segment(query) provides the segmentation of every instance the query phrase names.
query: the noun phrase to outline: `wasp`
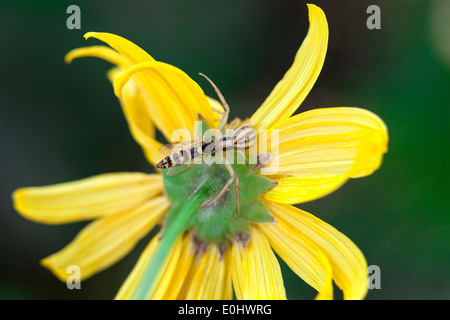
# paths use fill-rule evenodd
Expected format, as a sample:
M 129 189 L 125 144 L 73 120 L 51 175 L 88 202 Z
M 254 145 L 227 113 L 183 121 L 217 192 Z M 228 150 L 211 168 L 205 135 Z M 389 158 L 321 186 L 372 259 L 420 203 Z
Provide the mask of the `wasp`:
M 214 203 L 221 198 L 234 181 L 235 182 L 237 205 L 237 213 L 239 217 L 240 207 L 239 178 L 233 165 L 229 162 L 225 156 L 225 152 L 233 150 L 241 154 L 246 160 L 245 151 L 254 145 L 256 141 L 256 133 L 251 124 L 241 126 L 234 131 L 232 135 L 226 135 L 226 127 L 229 115 L 230 109 L 225 99 L 215 84 L 205 75 L 200 73 L 213 87 L 223 106 L 225 111 L 219 110 L 213 107 L 211 108 L 218 114 L 222 116 L 216 132 L 217 140 L 214 136 L 205 141 L 201 139 L 187 146 L 181 143 L 177 143 L 165 145 L 160 148 L 160 152 L 168 155 L 156 164 L 156 168 L 164 169 L 168 169 L 167 176 L 176 176 L 191 169 L 197 164 L 203 161 L 210 165 L 212 157 L 218 156 L 231 176 L 221 190 L 215 197 L 203 204 L 200 208 L 204 208 Z M 202 161 L 193 161 L 197 159 Z M 269 158 L 264 161 L 268 162 Z

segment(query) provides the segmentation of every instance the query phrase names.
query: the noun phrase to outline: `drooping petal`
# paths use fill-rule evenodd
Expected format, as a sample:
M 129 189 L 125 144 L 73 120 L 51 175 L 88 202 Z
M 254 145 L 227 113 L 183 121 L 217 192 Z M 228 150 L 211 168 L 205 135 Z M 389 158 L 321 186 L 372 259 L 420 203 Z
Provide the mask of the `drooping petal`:
M 155 124 L 168 141 L 175 129 L 187 129 L 193 140 L 194 121 L 199 120 L 199 115 L 204 118 L 210 127 L 214 128 L 218 127 L 220 115 L 213 112 L 211 106 L 223 111 L 221 104 L 216 100 L 205 96 L 200 87 L 182 71 L 172 66 L 161 63 L 149 66 L 144 63 L 155 62 L 153 58 L 135 44 L 117 35 L 106 33 L 89 32 L 85 35 L 86 39 L 93 37 L 105 42 L 110 45 L 113 49 L 103 46 L 96 46 L 74 49 L 66 55 L 66 62 L 71 62 L 74 58 L 90 56 L 101 58 L 120 67 L 120 69 L 114 69 L 109 74 L 109 79 L 116 80 L 119 74 L 123 73 L 120 88 L 116 88 L 116 93 L 120 100 L 131 131 L 137 142 L 141 145 L 148 160 L 153 164 L 159 161 L 161 156 L 158 151 L 161 144 L 154 139 L 154 135 L 147 134 Z
M 281 300 L 286 299 L 286 295 L 283 281 L 280 266 L 271 248 L 267 239 L 255 228 L 251 228 L 251 240 L 244 250 L 239 244 L 233 244 L 232 253 L 232 275 L 234 291 L 238 299 L 249 300 Z
M 72 50 L 66 54 L 65 58 L 65 62 L 69 64 L 76 58 L 87 57 L 94 57 L 102 59 L 111 63 L 119 67 L 126 68 L 128 67 L 130 62 L 128 61 L 121 55 L 116 51 L 108 47 L 104 46 L 92 46 L 88 47 L 77 48 Z
M 66 281 L 71 274 L 67 272 L 67 268 L 72 265 L 77 265 L 80 269 L 82 279 L 86 279 L 112 265 L 129 253 L 139 240 L 143 237 L 162 219 L 163 215 L 170 207 L 170 203 L 163 195 L 154 199 L 149 200 L 135 208 L 121 213 L 104 217 L 97 219 L 86 226 L 69 245 L 58 252 L 42 260 L 41 264 L 48 268 L 62 281 Z
M 134 138 L 143 149 L 145 155 L 150 163 L 154 164 L 160 161 L 163 155 L 159 152 L 159 149 L 162 144 L 155 139 L 155 129 L 151 121 L 151 118 L 149 114 L 150 109 L 146 107 L 146 103 L 140 90 L 133 79 L 131 79 L 123 88 L 122 92 L 123 96 L 119 99 L 130 130 Z M 113 84 L 115 80 L 123 71 L 123 69 L 115 68 L 109 71 L 108 77 Z
M 277 136 L 278 143 L 271 146 L 271 142 L 267 143 L 273 158 L 272 163 L 277 163 L 276 174 L 271 178 L 277 180 L 278 186 L 269 191 L 265 196 L 269 200 L 282 203 L 299 203 L 319 198 L 335 190 L 350 178 L 362 177 L 370 174 L 380 166 L 383 154 L 387 151 L 388 136 L 386 126 L 380 118 L 369 111 L 359 108 L 341 107 L 339 108 L 327 108 L 311 110 L 294 116 L 276 125 L 268 132 L 267 136 L 263 135 L 259 139 L 271 141 L 273 136 Z
M 163 134 L 167 140 L 172 141 L 172 133 L 178 129 L 186 129 L 192 141 L 194 136 L 194 122 L 199 120 L 198 114 L 202 115 L 209 126 L 212 128 L 218 115 L 214 113 L 202 89 L 187 75 L 179 69 L 171 65 L 160 62 L 146 62 L 134 66 L 128 69 L 117 78 L 114 83 L 115 92 L 118 97 L 122 97 L 123 87 L 133 75 L 136 76 L 143 88 L 142 92 L 146 95 L 146 99 L 150 102 L 146 105 L 149 109 L 148 114 L 152 117 L 152 121 L 155 125 Z
M 114 49 L 128 61 L 132 65 L 144 62 L 153 61 L 156 60 L 152 57 L 145 51 L 130 41 L 120 36 L 108 33 L 100 32 L 89 32 L 84 35 L 85 39 L 88 39 L 92 37 L 102 41 L 106 43 Z
M 304 211 L 290 205 L 273 203 L 269 201 L 265 201 L 268 208 L 273 214 L 275 219 L 294 231 L 313 242 L 325 255 L 328 259 L 331 265 L 333 274 L 333 279 L 344 294 L 344 299 L 363 299 L 367 293 L 367 263 L 362 253 L 356 245 L 348 238 L 343 234 L 328 224 L 314 216 Z
M 153 164 L 157 163 L 162 155 L 157 151 L 162 144 L 154 139 L 155 135 L 155 130 L 148 113 L 150 109 L 146 105 L 147 102 L 141 92 L 143 86 L 132 80 L 123 87 L 123 97 L 119 99 L 131 132 L 136 141 L 140 144 L 149 162 Z M 65 57 L 66 63 L 69 63 L 74 59 L 82 57 L 96 57 L 107 61 L 118 66 L 108 71 L 108 77 L 112 83 L 124 70 L 129 68 L 136 60 L 147 58 L 141 49 L 121 37 L 109 34 L 96 34 L 100 39 L 107 40 L 120 49 L 122 53 L 126 53 L 129 58 L 133 56 L 135 60 L 131 61 L 117 51 L 109 47 L 103 46 L 95 46 L 79 48 L 70 51 Z M 154 61 L 152 58 L 147 61 Z
M 275 87 L 271 93 L 260 107 L 251 118 L 250 122 L 253 123 L 255 129 L 270 128 L 276 123 L 281 121 L 292 115 L 307 96 L 318 77 L 323 65 L 327 49 L 328 41 L 328 27 L 325 15 L 321 9 L 314 5 L 308 4 L 310 27 L 307 35 L 295 57 L 293 64 L 279 83 Z
M 41 187 L 31 187 L 18 189 L 13 194 L 14 205 L 17 211 L 27 218 L 38 222 L 52 224 L 66 223 L 90 219 L 102 216 L 116 214 L 136 207 L 157 195 L 162 193 L 163 189 L 162 175 L 156 174 L 130 173 L 107 173 L 80 180 Z
M 278 221 L 274 224 L 258 224 L 259 228 L 267 238 L 271 247 L 286 263 L 293 271 L 307 283 L 318 291 L 317 299 L 333 299 L 332 272 L 330 263 L 326 257 L 317 246 L 304 236 L 287 227 L 283 222 Z

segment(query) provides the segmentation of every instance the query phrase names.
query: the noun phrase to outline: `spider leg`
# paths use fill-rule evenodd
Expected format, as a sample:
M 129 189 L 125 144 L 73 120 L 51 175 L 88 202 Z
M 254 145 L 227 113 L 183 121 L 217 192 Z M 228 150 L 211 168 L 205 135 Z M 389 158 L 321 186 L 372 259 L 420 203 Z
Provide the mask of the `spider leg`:
M 237 213 L 236 220 L 238 220 L 240 212 L 240 190 L 239 183 L 240 185 L 239 178 L 236 172 L 233 167 L 233 169 L 235 176 L 235 189 L 236 193 L 237 209 Z
M 239 158 L 238 157 L 238 162 L 236 163 L 241 164 L 247 164 L 247 160 L 248 160 L 244 151 L 245 150 L 239 149 L 238 148 L 237 152 L 240 156 L 241 155 L 244 161 L 244 163 L 241 163 Z
M 221 132 L 225 133 L 226 125 L 228 120 L 229 112 L 230 114 L 230 109 L 225 99 L 220 91 L 214 83 L 205 75 L 201 73 L 198 74 L 202 76 L 211 84 L 211 85 L 215 90 L 222 104 L 225 109 L 225 111 L 221 119 L 221 121 L 217 129 Z M 213 110 L 215 109 L 214 107 Z
M 234 120 L 230 122 L 230 126 L 232 130 L 235 130 L 237 126 L 238 126 L 241 121 L 241 119 L 237 118 L 234 119 Z
M 214 203 L 221 198 L 234 181 L 236 181 L 236 186 L 237 210 L 237 218 L 239 217 L 240 209 L 240 200 L 239 183 L 239 179 L 237 174 L 232 165 L 224 158 L 223 159 L 223 155 L 219 155 L 223 161 L 223 162 L 225 166 L 229 172 L 231 177 L 230 178 L 226 183 L 222 189 L 214 198 L 203 204 L 200 208 L 201 209 L 206 207 Z
M 215 113 L 217 113 L 223 116 L 225 113 L 225 112 L 218 109 L 214 107 L 211 107 Z

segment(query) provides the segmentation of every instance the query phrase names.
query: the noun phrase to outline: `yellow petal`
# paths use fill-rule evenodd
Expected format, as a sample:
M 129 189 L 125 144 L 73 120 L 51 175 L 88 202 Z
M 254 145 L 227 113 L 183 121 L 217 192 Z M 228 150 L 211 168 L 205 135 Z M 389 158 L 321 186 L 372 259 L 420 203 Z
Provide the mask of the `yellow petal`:
M 163 189 L 162 176 L 155 174 L 131 173 L 111 173 L 103 174 L 80 180 L 41 187 L 29 187 L 16 190 L 13 194 L 13 200 L 16 210 L 28 219 L 43 223 L 53 224 L 74 222 L 122 212 L 134 208 L 157 195 L 162 193 Z
M 237 244 L 233 244 L 232 253 L 232 274 L 234 290 L 237 298 L 242 300 L 278 300 L 286 299 L 286 295 L 280 267 L 278 262 L 267 240 L 261 232 L 255 228 L 251 228 L 251 240 L 244 250 Z
M 126 39 L 117 35 L 112 34 L 108 33 L 98 32 L 89 32 L 84 35 L 85 39 L 88 39 L 92 37 L 100 40 L 106 43 L 114 49 L 128 61 L 132 65 L 144 62 L 153 61 L 155 60 L 146 52 L 138 46 Z
M 325 15 L 321 9 L 314 5 L 308 4 L 310 25 L 308 33 L 295 57 L 293 64 L 279 83 L 275 87 L 269 96 L 251 118 L 250 122 L 254 124 L 254 129 L 270 128 L 276 123 L 281 121 L 292 115 L 307 96 L 318 77 L 323 65 L 327 49 L 328 41 L 328 27 Z
M 124 212 L 113 215 L 100 218 L 92 222 L 85 227 L 70 244 L 58 252 L 42 260 L 41 264 L 48 268 L 62 281 L 66 281 L 71 274 L 67 272 L 67 268 L 72 265 L 77 265 L 80 269 L 82 279 L 86 279 L 112 265 L 129 253 L 139 240 L 149 232 L 161 219 L 163 215 L 170 207 L 170 202 L 163 196 L 147 201 L 135 208 Z
M 172 299 L 206 300 L 219 299 L 232 299 L 231 280 L 231 276 L 228 270 L 228 259 L 226 254 L 223 260 L 220 260 L 220 255 L 216 247 L 212 247 L 199 258 L 195 258 L 193 251 L 193 245 L 190 235 L 186 234 L 179 237 L 172 250 L 160 275 L 150 298 L 159 300 Z M 132 298 L 158 246 L 158 235 L 149 243 L 132 272 L 122 286 L 115 299 L 128 299 Z
M 278 143 L 270 148 L 273 158 L 272 163 L 278 163 L 278 170 L 273 179 L 277 180 L 278 186 L 266 193 L 265 197 L 272 201 L 284 203 L 299 203 L 319 198 L 335 190 L 350 178 L 355 178 L 369 175 L 380 166 L 383 154 L 387 151 L 388 136 L 386 127 L 381 119 L 369 111 L 359 108 L 341 107 L 339 108 L 327 108 L 311 110 L 294 116 L 274 126 L 268 133 L 268 140 L 270 141 L 274 134 L 278 135 Z M 266 135 L 259 138 L 266 139 Z
M 146 103 L 143 96 L 133 78 L 130 81 L 124 86 L 122 91 L 123 97 L 119 99 L 130 130 L 134 138 L 142 148 L 149 162 L 155 164 L 160 161 L 163 155 L 158 151 L 162 144 L 155 139 L 155 129 L 151 121 L 151 118 L 148 112 L 151 111 L 146 107 Z M 112 83 L 123 71 L 123 69 L 116 68 L 109 70 L 108 77 Z
M 104 46 L 92 46 L 88 47 L 77 48 L 72 50 L 66 54 L 65 58 L 65 62 L 69 64 L 76 58 L 87 57 L 96 57 L 102 59 L 111 63 L 117 66 L 125 68 L 129 66 L 129 62 L 122 56 L 116 51 L 108 47 Z
M 197 258 L 191 267 L 184 286 L 184 292 L 181 292 L 179 299 L 196 300 L 214 300 L 231 299 L 232 297 L 231 282 L 231 275 L 228 270 L 229 266 L 227 254 L 221 260 L 219 252 L 216 246 L 211 246 L 201 257 Z
M 312 242 L 323 252 L 330 262 L 333 274 L 333 279 L 344 294 L 344 299 L 363 299 L 367 293 L 367 263 L 362 253 L 354 243 L 342 233 L 323 221 L 304 211 L 290 205 L 273 203 L 269 201 L 265 201 L 267 207 L 273 213 L 275 220 L 282 223 L 287 227 L 309 239 Z
M 301 278 L 307 283 L 319 292 L 317 299 L 333 299 L 332 272 L 330 263 L 326 257 L 317 246 L 304 236 L 287 227 L 283 222 L 278 221 L 274 224 L 258 224 L 259 228 L 266 237 L 270 245 L 280 258 L 284 260 L 289 267 Z
M 114 83 L 115 92 L 118 97 L 123 96 L 123 87 L 134 74 L 143 88 L 142 92 L 147 102 L 148 112 L 152 121 L 155 125 L 163 134 L 167 140 L 171 141 L 173 131 L 177 129 L 187 129 L 193 140 L 194 136 L 194 122 L 198 120 L 198 114 L 201 114 L 212 128 L 218 115 L 213 112 L 209 103 L 201 88 L 192 79 L 179 69 L 171 65 L 160 62 L 148 62 L 136 65 L 128 69 L 117 78 Z
M 302 203 L 317 199 L 331 193 L 336 190 L 346 182 L 348 178 L 344 176 L 334 176 L 336 177 L 325 175 L 316 175 L 312 177 L 305 177 L 301 176 L 297 177 L 282 177 L 276 178 L 277 184 L 276 188 L 270 190 L 263 196 L 268 200 L 280 203 L 287 203 L 291 204 Z

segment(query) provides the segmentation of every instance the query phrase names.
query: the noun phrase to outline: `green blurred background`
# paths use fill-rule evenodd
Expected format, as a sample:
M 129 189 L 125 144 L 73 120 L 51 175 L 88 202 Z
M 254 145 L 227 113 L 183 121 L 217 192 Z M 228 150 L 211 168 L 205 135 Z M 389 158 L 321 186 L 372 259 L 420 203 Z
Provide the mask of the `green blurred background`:
M 0 139 L 1 145 L 0 168 L 0 299 L 112 299 L 150 238 L 144 238 L 129 255 L 109 269 L 83 282 L 81 290 L 70 290 L 39 264 L 40 259 L 64 247 L 86 223 L 52 226 L 34 223 L 23 218 L 12 209 L 11 192 L 18 187 L 50 184 L 79 179 L 106 172 L 153 170 L 132 138 L 110 84 L 104 76 L 110 65 L 97 59 L 80 59 L 68 66 L 62 61 L 65 53 L 76 47 L 99 44 L 96 40 L 85 41 L 81 36 L 87 31 L 105 31 L 122 35 L 142 47 L 158 60 L 170 63 L 185 71 L 201 84 L 207 94 L 214 96 L 213 90 L 196 74 L 203 71 L 218 84 L 232 108 L 231 117 L 247 117 L 254 112 L 289 67 L 308 29 L 307 8 L 304 1 L 239 0 L 219 1 L 73 1 L 2 1 L 0 8 Z M 316 84 L 299 111 L 328 106 L 360 106 L 375 112 L 387 123 L 390 137 L 389 150 L 380 169 L 371 176 L 350 181 L 328 197 L 299 206 L 338 228 L 356 243 L 364 253 L 369 264 L 381 267 L 381 289 L 369 291 L 367 299 L 450 299 L 449 143 L 450 59 L 450 0 L 372 1 L 353 0 L 327 1 L 315 0 L 327 15 L 330 32 L 329 48 L 323 70 Z M 283 265 L 288 299 L 312 299 L 316 293 Z M 381 30 L 368 30 L 366 7 L 376 3 L 381 9 Z M 81 30 L 68 30 L 66 8 L 75 3 L 81 8 Z

